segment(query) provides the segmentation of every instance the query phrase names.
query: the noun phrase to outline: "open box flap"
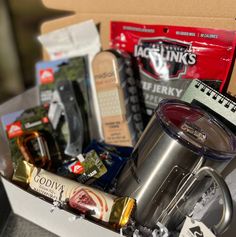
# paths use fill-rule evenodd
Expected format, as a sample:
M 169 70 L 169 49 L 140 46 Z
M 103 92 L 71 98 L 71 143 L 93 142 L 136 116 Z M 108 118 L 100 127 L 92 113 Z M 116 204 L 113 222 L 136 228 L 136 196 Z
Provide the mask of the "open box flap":
M 227 91 L 231 96 L 236 97 L 236 60 L 235 62 L 232 74 L 231 79 L 229 83 L 229 85 Z
M 100 1 L 92 0 L 78 0 L 80 1 L 68 0 L 65 1 L 61 0 L 42 0 L 45 6 L 49 8 L 72 11 L 79 13 L 102 14 L 114 14 L 131 15 L 129 14 L 138 15 L 148 15 L 171 16 L 181 16 L 204 17 L 227 18 L 232 18 L 232 21 L 236 16 L 236 5 L 234 0 L 224 0 L 226 1 L 218 0 L 219 1 L 211 0 L 207 1 L 191 0 L 181 0 L 183 1 L 175 0 L 149 0 L 148 2 L 143 0 L 127 0 L 119 1 L 99 0 Z
M 236 30 L 236 5 L 234 0 L 218 1 L 212 0 L 206 1 L 205 5 L 197 0 L 187 1 L 189 0 L 182 0 L 181 2 L 177 0 L 150 0 L 148 4 L 143 1 L 139 0 L 113 1 L 112 4 L 107 0 L 101 0 L 98 2 L 94 0 L 83 0 L 77 1 L 69 0 L 65 1 L 59 0 L 42 0 L 46 7 L 51 8 L 72 11 L 76 14 L 43 23 L 41 27 L 41 32 L 44 33 L 50 32 L 57 29 L 86 20 L 93 19 L 99 26 L 103 50 L 109 48 L 110 30 L 110 21 L 127 21 L 146 24 L 152 24 L 175 25 L 183 26 L 204 27 L 224 29 L 232 30 Z M 234 86 L 236 82 L 236 63 L 235 63 L 229 86 L 227 90 L 232 96 L 236 95 L 236 87 Z M 43 51 L 43 58 L 48 59 L 47 53 Z
M 61 18 L 43 23 L 41 27 L 41 31 L 43 34 L 69 25 L 71 24 L 75 24 L 79 22 L 87 20 L 92 19 L 99 25 L 100 34 L 103 48 L 106 49 L 109 47 L 110 31 L 110 21 L 128 21 L 145 24 L 153 24 L 176 25 L 201 27 L 220 28 L 225 29 L 232 30 L 236 29 L 236 21 L 228 18 L 210 18 L 188 17 L 165 16 L 145 15 L 140 16 L 136 15 L 131 15 L 115 14 L 117 15 L 109 14 L 95 14 L 85 13 L 83 14 L 77 14 L 70 16 Z

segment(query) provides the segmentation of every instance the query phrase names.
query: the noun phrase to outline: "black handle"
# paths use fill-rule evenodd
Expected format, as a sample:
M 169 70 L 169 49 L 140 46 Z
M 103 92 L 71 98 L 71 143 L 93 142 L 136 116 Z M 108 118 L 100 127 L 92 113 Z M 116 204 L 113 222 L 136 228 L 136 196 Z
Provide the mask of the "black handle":
M 72 82 L 68 80 L 60 80 L 57 84 L 57 89 L 61 102 L 63 105 L 65 116 L 69 131 L 69 138 L 64 153 L 71 156 L 76 156 L 82 152 L 83 139 L 84 135 L 83 125 L 83 121 L 80 109 L 76 99 L 73 87 Z

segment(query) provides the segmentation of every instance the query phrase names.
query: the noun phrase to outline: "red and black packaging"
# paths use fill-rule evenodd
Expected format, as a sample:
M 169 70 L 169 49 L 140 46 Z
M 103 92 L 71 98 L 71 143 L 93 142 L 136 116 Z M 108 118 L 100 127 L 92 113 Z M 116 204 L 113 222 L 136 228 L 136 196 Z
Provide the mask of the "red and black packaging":
M 144 103 L 145 111 L 145 115 L 151 116 L 158 103 L 163 99 L 168 98 L 180 98 L 188 86 L 192 79 L 199 79 L 221 92 L 229 77 L 235 47 L 236 35 L 234 31 L 221 30 L 217 29 L 156 25 L 147 25 L 123 22 L 111 22 L 111 44 L 113 48 L 130 53 L 133 57 L 139 69 L 136 77 L 140 83 L 141 91 L 141 97 Z

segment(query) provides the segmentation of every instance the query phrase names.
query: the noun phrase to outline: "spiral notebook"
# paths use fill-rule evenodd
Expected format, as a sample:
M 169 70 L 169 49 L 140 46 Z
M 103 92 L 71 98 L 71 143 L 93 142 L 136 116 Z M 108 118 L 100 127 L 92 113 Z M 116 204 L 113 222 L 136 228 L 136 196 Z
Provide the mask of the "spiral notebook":
M 225 96 L 215 90 L 201 81 L 197 79 L 193 80 L 181 98 L 181 100 L 185 101 L 189 103 L 195 104 L 205 109 L 219 119 L 229 127 L 236 133 L 236 103 L 231 100 Z

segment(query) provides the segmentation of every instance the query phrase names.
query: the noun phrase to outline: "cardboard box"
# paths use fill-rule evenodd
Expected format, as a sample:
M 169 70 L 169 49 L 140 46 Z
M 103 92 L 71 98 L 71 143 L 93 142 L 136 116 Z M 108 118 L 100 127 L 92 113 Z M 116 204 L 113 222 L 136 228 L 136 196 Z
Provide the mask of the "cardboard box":
M 42 26 L 42 33 L 46 33 L 59 28 L 86 20 L 93 19 L 98 24 L 101 35 L 102 44 L 104 49 L 109 48 L 110 20 L 129 21 L 140 23 L 193 26 L 219 28 L 232 30 L 236 30 L 236 5 L 234 0 L 221 0 L 217 1 L 211 0 L 206 1 L 200 0 L 184 0 L 180 1 L 176 0 L 151 0 L 147 1 L 141 0 L 123 0 L 119 1 L 99 0 L 82 0 L 78 1 L 70 0 L 43 0 L 44 5 L 49 8 L 67 10 L 74 13 L 67 17 L 45 22 Z M 84 236 L 88 237 L 96 236 L 111 237 L 120 236 L 119 234 L 86 220 L 77 219 L 73 221 L 74 215 L 65 211 L 57 209 L 50 213 L 52 205 L 30 194 L 14 185 L 4 178 L 2 178 L 7 194 L 14 212 L 60 236 Z M 35 93 L 37 93 L 36 88 L 29 92 L 28 104 L 22 102 L 22 96 L 10 101 L 14 104 L 9 111 L 9 102 L 0 107 L 0 113 L 9 112 L 38 103 L 31 98 L 36 98 Z M 6 152 L 4 157 L 0 157 L 4 160 L 4 173 L 8 176 L 11 172 L 9 154 Z M 230 237 L 234 231 L 236 220 L 235 217 L 230 231 L 221 236 Z M 236 70 L 234 70 L 232 77 L 236 80 Z M 1 146 L 6 150 L 6 145 L 3 141 Z M 44 58 L 47 59 L 47 55 L 44 51 Z M 20 103 L 15 103 L 20 99 Z
M 236 98 L 236 64 L 235 62 L 233 69 L 230 81 L 229 80 L 229 84 L 227 88 L 227 93 L 233 97 Z
M 83 219 L 76 218 L 76 216 L 70 213 L 60 209 L 56 209 L 51 212 L 52 208 L 52 204 L 49 203 L 26 192 L 26 191 L 19 188 L 15 185 L 6 180 L 7 179 L 2 178 L 3 185 L 4 185 L 14 213 L 19 215 L 59 236 L 65 237 L 74 236 L 95 236 L 112 237 L 116 237 L 121 236 L 114 232 L 103 227 Z
M 44 23 L 41 28 L 42 33 L 46 33 L 62 27 L 80 22 L 85 20 L 92 19 L 98 24 L 100 32 L 103 49 L 109 48 L 110 30 L 110 21 L 129 21 L 138 23 L 151 24 L 174 25 L 186 26 L 203 27 L 218 28 L 230 30 L 236 30 L 236 5 L 234 0 L 221 0 L 217 1 L 211 0 L 207 1 L 201 0 L 184 0 L 180 1 L 176 0 L 150 0 L 146 2 L 143 0 L 126 0 L 116 1 L 100 0 L 83 0 L 77 1 L 69 0 L 65 1 L 61 0 L 42 0 L 46 7 L 54 9 L 65 10 L 75 13 L 72 15 Z M 231 78 L 227 88 L 224 89 L 231 95 L 236 97 L 236 62 L 234 62 Z M 47 54 L 44 51 L 44 58 L 47 58 Z
M 130 21 L 139 23 L 188 26 L 220 28 L 232 30 L 236 30 L 236 5 L 234 0 L 220 0 L 216 2 L 213 0 L 206 1 L 200 0 L 182 0 L 181 2 L 177 0 L 150 0 L 147 2 L 143 0 L 129 0 L 113 1 L 112 3 L 108 0 L 83 0 L 77 1 L 69 0 L 65 1 L 61 0 L 42 0 L 46 7 L 61 10 L 65 10 L 75 12 L 72 15 L 47 22 L 42 25 L 42 34 L 68 25 L 77 23 L 89 19 L 93 19 L 99 26 L 103 48 L 105 49 L 109 47 L 110 22 L 111 20 L 120 21 Z
M 75 236 L 88 237 L 100 236 L 107 237 L 117 237 L 121 235 L 115 232 L 88 220 L 78 218 L 73 214 L 57 208 L 52 211 L 53 207 L 51 203 L 47 202 L 40 198 L 33 195 L 13 184 L 8 180 L 6 178 L 0 177 L 5 189 L 13 211 L 16 214 L 52 232 L 61 237 L 71 237 Z M 24 93 L 8 101 L 0 106 L 0 114 L 6 114 L 21 109 L 26 109 L 36 105 L 39 103 L 37 98 L 38 92 L 38 88 L 32 88 Z M 5 135 L 0 123 L 0 141 L 1 139 L 0 148 L 0 171 L 6 176 L 10 177 L 12 171 L 10 153 Z M 206 223 L 210 223 L 211 226 L 216 223 L 221 215 L 221 209 L 217 203 L 212 203 L 212 212 L 207 214 L 205 219 Z M 236 210 L 235 208 L 233 222 L 228 230 L 223 234 L 218 237 L 233 237 L 236 230 Z M 0 204 L 1 209 L 8 208 L 5 201 Z M 234 206 L 236 206 L 236 202 L 234 200 Z M 231 167 L 231 171 L 235 168 Z

